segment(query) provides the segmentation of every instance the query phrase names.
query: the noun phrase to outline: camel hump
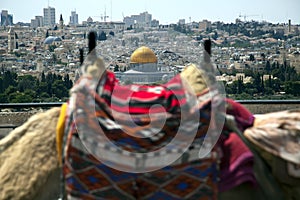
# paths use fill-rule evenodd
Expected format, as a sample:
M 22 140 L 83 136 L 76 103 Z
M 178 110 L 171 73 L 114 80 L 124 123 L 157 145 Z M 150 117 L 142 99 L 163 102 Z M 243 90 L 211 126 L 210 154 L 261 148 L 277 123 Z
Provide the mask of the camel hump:
M 258 116 L 255 121 L 254 126 L 250 128 L 245 131 L 245 136 L 252 142 L 259 147 L 265 151 L 283 159 L 287 161 L 295 164 L 300 166 L 300 142 L 299 144 L 300 136 L 300 123 L 299 125 L 300 117 L 300 109 L 293 110 L 289 110 L 277 112 L 270 113 Z

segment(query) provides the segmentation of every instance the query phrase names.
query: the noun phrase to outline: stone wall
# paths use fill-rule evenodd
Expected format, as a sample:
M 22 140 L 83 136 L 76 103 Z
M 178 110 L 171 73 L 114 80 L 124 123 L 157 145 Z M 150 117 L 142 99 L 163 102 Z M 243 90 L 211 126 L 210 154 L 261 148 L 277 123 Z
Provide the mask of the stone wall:
M 14 112 L 12 111 L 5 111 L 0 112 L 0 125 L 1 127 L 5 126 L 8 127 L 19 126 L 23 124 L 32 116 L 37 113 L 40 113 L 46 110 L 39 110 L 35 109 L 37 110 L 23 111 Z M 0 139 L 7 135 L 9 132 L 13 130 L 13 128 L 0 128 Z
M 250 110 L 253 114 L 265 114 L 267 113 L 281 111 L 295 109 L 300 109 L 300 104 L 243 104 L 246 108 Z
M 24 111 L 12 112 L 13 111 L 7 112 L 0 112 L 0 124 L 11 124 L 19 126 L 20 125 L 27 121 L 28 118 L 33 115 L 39 112 L 43 112 L 43 110 L 32 110 L 28 111 Z
M 18 126 L 24 123 L 28 118 L 36 113 L 46 111 L 45 110 L 38 110 L 23 111 L 15 112 L 0 112 L 0 125 L 7 124 L 14 125 Z M 242 104 L 247 108 L 254 114 L 261 114 L 286 110 L 294 109 L 298 109 L 300 108 L 300 104 L 258 104 L 254 103 L 252 104 L 246 103 L 248 104 Z

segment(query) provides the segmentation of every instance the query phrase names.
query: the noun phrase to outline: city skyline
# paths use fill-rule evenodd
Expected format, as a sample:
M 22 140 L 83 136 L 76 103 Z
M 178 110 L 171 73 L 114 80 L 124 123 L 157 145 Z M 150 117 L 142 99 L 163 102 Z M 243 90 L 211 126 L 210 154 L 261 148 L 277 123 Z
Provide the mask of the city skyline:
M 185 19 L 186 22 L 194 21 L 198 22 L 204 19 L 211 21 L 222 21 L 226 23 L 234 22 L 237 17 L 243 20 L 252 20 L 261 21 L 263 20 L 274 23 L 287 23 L 290 18 L 293 24 L 300 24 L 300 15 L 298 12 L 300 9 L 300 2 L 297 0 L 269 0 L 263 1 L 257 0 L 247 1 L 243 0 L 241 1 L 227 0 L 229 1 L 213 0 L 208 2 L 187 0 L 160 1 L 156 0 L 130 0 L 126 1 L 122 0 L 103 0 L 101 6 L 99 1 L 93 0 L 83 1 L 89 3 L 84 3 L 78 0 L 73 1 L 45 0 L 41 1 L 27 0 L 25 5 L 16 0 L 1 0 L 1 10 L 7 10 L 14 18 L 14 23 L 21 22 L 29 22 L 37 16 L 43 16 L 43 8 L 51 7 L 55 8 L 57 23 L 61 13 L 66 24 L 69 24 L 69 19 L 72 10 L 77 12 L 79 19 L 79 23 L 86 21 L 88 17 L 92 17 L 96 21 L 101 21 L 101 16 L 109 16 L 106 21 L 123 21 L 123 17 L 139 14 L 146 11 L 152 14 L 152 18 L 159 20 L 161 24 L 177 23 L 179 19 Z

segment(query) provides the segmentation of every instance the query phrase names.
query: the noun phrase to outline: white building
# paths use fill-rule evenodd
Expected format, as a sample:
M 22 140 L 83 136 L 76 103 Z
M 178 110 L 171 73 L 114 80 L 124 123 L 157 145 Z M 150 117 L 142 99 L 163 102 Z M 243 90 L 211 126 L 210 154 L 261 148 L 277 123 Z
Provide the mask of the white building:
M 72 11 L 71 14 L 70 19 L 70 23 L 68 24 L 73 25 L 78 25 L 79 24 L 78 19 L 78 13 L 77 15 L 76 11 Z
M 211 29 L 212 26 L 211 21 L 205 20 L 201 21 L 203 22 L 199 22 L 199 30 L 202 31 L 206 31 L 207 29 Z
M 51 7 L 47 7 L 49 8 L 44 8 L 44 26 L 54 26 L 56 22 L 54 21 L 56 21 L 55 18 L 55 8 Z
M 31 19 L 31 27 L 33 28 L 42 27 L 43 26 L 43 22 L 44 20 L 43 21 L 43 16 L 35 16 L 35 19 Z
M 128 16 L 123 19 L 124 24 L 125 22 L 126 27 L 131 27 L 129 26 L 135 27 L 133 26 L 140 27 L 149 27 L 151 26 L 152 16 L 152 15 L 147 12 L 143 12 L 138 15 L 131 15 L 129 18 Z
M 185 19 L 179 19 L 178 24 L 181 25 L 185 25 Z
M 7 13 L 9 12 L 6 10 L 2 10 L 1 15 L 1 26 L 12 26 L 13 24 L 13 15 Z

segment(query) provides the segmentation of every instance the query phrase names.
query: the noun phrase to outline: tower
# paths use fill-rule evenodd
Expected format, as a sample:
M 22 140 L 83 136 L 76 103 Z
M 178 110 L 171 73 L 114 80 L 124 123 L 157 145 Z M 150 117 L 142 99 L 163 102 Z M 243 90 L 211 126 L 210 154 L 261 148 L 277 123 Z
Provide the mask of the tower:
M 7 13 L 9 12 L 6 10 L 2 10 L 1 15 L 1 26 L 12 26 L 13 24 L 13 15 Z
M 291 33 L 291 19 L 289 19 L 288 22 L 288 33 Z
M 64 26 L 64 23 L 63 18 L 61 13 L 60 15 L 59 26 L 61 30 L 62 30 Z
M 42 73 L 44 71 L 44 67 L 42 59 L 38 58 L 36 61 L 37 64 L 36 69 L 38 72 Z
M 76 11 L 72 11 L 71 14 L 70 19 L 70 23 L 68 24 L 73 25 L 78 25 L 78 14 L 76 14 Z
M 49 8 L 44 8 L 44 26 L 54 26 L 55 24 L 55 8 L 51 7 L 47 7 Z
M 8 32 L 8 51 L 9 53 L 13 52 L 14 49 L 16 49 L 16 39 L 15 34 L 16 36 L 15 32 L 11 26 Z

